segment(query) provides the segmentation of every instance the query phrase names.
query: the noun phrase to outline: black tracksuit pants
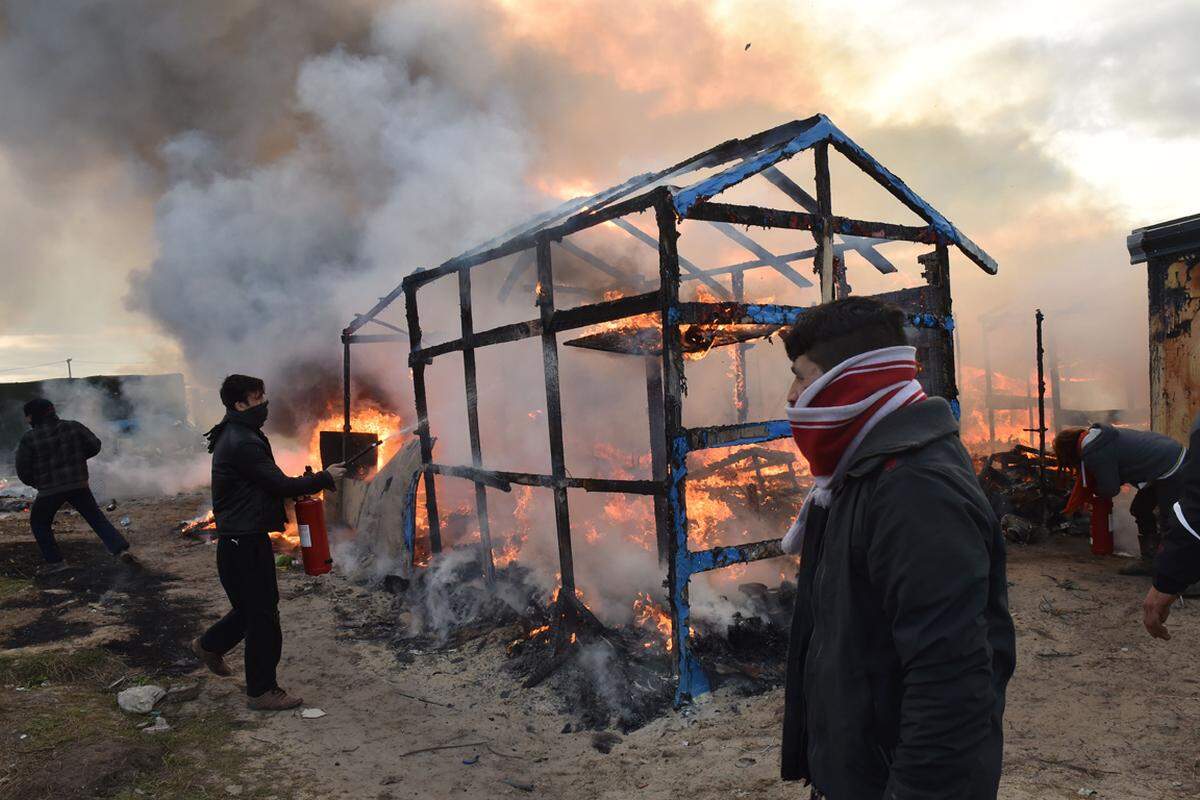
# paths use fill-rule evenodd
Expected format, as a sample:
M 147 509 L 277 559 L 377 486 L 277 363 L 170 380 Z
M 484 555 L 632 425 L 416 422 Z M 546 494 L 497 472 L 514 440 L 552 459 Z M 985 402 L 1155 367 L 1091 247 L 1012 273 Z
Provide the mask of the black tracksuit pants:
M 263 533 L 219 537 L 217 547 L 217 564 L 220 581 L 233 608 L 205 632 L 199 641 L 204 650 L 223 655 L 245 639 L 244 657 L 247 695 L 257 697 L 277 687 L 276 670 L 281 656 L 282 638 L 278 609 L 278 592 L 274 558 L 269 535 Z
M 90 489 L 86 487 L 50 494 L 38 494 L 30 510 L 30 525 L 45 562 L 53 564 L 62 562 L 63 558 L 55 540 L 52 527 L 55 516 L 64 504 L 70 504 L 92 528 L 112 555 L 117 555 L 130 548 L 129 543 L 104 515 Z

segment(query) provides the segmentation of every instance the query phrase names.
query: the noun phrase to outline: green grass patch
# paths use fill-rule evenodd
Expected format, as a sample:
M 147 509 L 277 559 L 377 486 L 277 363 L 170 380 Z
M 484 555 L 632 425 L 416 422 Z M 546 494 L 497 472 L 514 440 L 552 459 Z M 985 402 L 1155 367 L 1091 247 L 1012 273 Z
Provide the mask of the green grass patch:
M 106 685 L 127 673 L 120 659 L 106 651 L 96 648 L 87 648 L 75 651 L 50 651 L 36 654 L 0 655 L 0 686 L 34 686 L 49 682 L 53 684 L 65 684 Z
M 0 576 L 0 601 L 2 601 L 32 588 L 32 581 L 26 579 L 4 576 Z

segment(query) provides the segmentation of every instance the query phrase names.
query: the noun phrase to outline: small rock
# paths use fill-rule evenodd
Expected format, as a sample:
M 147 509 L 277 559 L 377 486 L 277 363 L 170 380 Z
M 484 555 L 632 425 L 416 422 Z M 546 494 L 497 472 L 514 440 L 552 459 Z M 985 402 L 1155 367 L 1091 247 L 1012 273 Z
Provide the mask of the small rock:
M 131 687 L 120 692 L 117 696 L 117 701 L 120 708 L 127 713 L 144 714 L 149 713 L 157 702 L 166 694 L 166 690 L 158 686 L 149 684 L 140 686 Z
M 572 732 L 572 725 L 568 721 L 564 726 L 561 731 L 562 734 L 567 734 Z
M 199 695 L 201 687 L 200 683 L 179 684 L 171 685 L 158 703 L 164 705 L 187 702 L 197 699 Z
M 306 708 L 302 710 L 300 716 L 305 719 L 317 719 L 326 716 L 326 712 L 319 708 Z
M 230 795 L 237 796 L 241 794 L 243 790 L 240 785 L 235 785 L 231 784 L 224 787 L 226 793 Z
M 165 718 L 160 716 L 155 719 L 153 724 L 143 728 L 143 733 L 154 734 L 170 731 L 171 727 L 167 722 Z
M 1095 796 L 1099 793 L 1097 790 L 1089 788 L 1080 788 L 1078 791 L 1078 795 L 1084 797 L 1090 797 Z
M 532 793 L 535 788 L 533 784 L 507 779 L 502 779 L 502 783 L 503 783 L 513 788 L 526 793 Z
M 621 737 L 609 731 L 602 731 L 594 734 L 592 738 L 592 746 L 598 751 L 603 754 L 607 754 L 611 752 L 614 746 L 618 744 L 622 741 Z
M 757 763 L 755 758 L 744 756 L 737 759 L 736 766 L 743 768 L 751 766 Z

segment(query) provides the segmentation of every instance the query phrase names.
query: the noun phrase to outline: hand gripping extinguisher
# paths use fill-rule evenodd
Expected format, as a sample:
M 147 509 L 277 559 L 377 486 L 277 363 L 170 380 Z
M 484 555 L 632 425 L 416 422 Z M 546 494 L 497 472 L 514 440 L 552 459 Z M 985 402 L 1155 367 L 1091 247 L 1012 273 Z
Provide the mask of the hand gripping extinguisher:
M 294 507 L 297 526 L 299 532 L 302 556 L 305 572 L 309 575 L 315 576 L 331 572 L 332 562 L 326 525 L 323 500 L 319 497 L 305 496 L 296 500 Z M 306 467 L 306 474 L 312 474 L 312 467 Z

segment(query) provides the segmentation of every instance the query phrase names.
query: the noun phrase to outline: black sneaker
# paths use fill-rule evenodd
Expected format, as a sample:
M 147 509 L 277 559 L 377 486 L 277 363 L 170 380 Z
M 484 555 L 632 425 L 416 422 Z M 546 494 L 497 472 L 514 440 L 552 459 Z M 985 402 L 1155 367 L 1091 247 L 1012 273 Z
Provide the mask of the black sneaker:
M 140 568 L 142 564 L 132 553 L 129 549 L 127 549 L 120 552 L 116 557 L 116 558 L 129 567 Z

